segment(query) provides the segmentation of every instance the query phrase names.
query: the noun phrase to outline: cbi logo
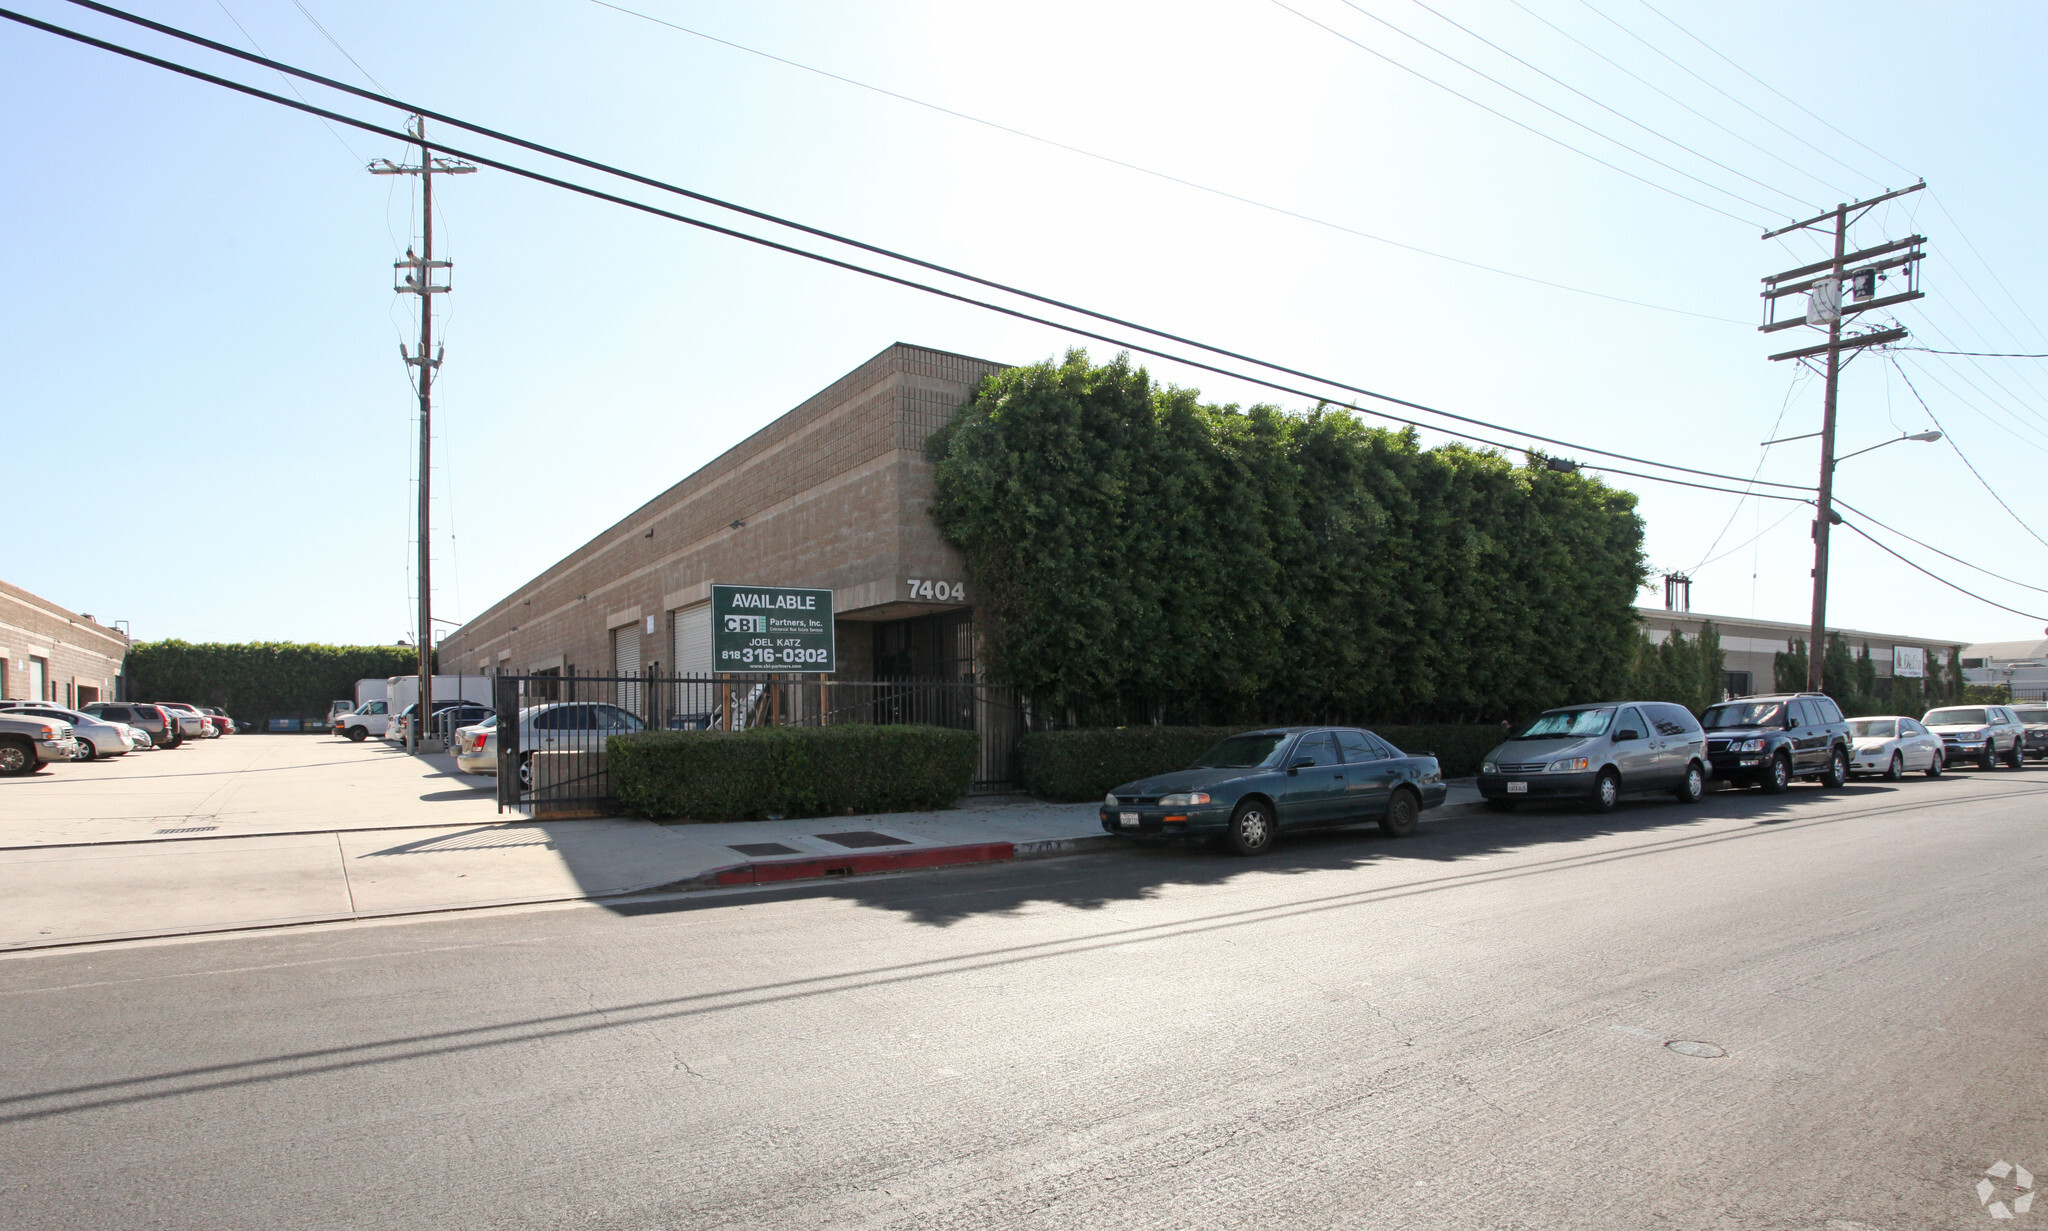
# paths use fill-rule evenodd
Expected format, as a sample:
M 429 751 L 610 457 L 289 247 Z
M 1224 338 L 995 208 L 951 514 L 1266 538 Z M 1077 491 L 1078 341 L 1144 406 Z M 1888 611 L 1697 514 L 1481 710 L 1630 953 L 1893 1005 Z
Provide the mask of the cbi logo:
M 726 633 L 767 633 L 767 617 L 763 615 L 727 614 L 724 618 Z

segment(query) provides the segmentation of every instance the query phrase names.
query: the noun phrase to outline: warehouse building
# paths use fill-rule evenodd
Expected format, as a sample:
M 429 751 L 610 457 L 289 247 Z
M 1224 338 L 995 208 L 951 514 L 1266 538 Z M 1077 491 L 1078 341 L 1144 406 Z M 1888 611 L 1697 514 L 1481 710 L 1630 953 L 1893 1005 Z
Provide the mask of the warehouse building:
M 1810 637 L 1810 625 L 1644 607 L 1637 610 L 1651 642 L 1661 644 L 1676 630 L 1690 640 L 1698 637 L 1706 621 L 1714 623 L 1724 655 L 1724 692 L 1731 698 L 1774 691 L 1774 655 L 1789 650 L 1794 639 L 1804 644 Z M 1946 666 L 1949 656 L 1962 650 L 1962 642 L 1831 627 L 1830 633 L 1840 633 L 1854 653 L 1868 648 L 1876 675 L 1882 680 L 1897 675 L 1927 678 Z
M 924 441 L 970 399 L 982 379 L 1005 365 L 900 343 L 892 346 L 659 495 L 446 637 L 438 649 L 442 672 L 606 676 L 659 669 L 664 674 L 703 675 L 712 673 L 711 587 L 716 584 L 823 589 L 832 593 L 839 680 L 974 678 L 973 595 L 959 554 L 941 540 L 926 511 L 934 485 Z
M 115 698 L 130 642 L 126 633 L 99 623 L 91 615 L 76 613 L 5 582 L 0 582 L 0 697 L 19 700 L 40 700 L 72 707 Z

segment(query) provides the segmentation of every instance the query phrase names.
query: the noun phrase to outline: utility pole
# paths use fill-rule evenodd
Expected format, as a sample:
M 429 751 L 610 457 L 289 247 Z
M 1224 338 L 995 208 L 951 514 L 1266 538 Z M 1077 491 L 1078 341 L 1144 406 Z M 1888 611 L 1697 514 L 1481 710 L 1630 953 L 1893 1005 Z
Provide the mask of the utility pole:
M 414 116 L 407 128 L 418 141 L 421 161 L 416 165 L 396 164 L 387 159 L 372 160 L 367 169 L 374 175 L 419 175 L 422 192 L 422 243 L 417 255 L 409 246 L 405 258 L 394 263 L 395 291 L 420 296 L 420 338 L 416 354 L 400 344 L 401 356 L 408 366 L 416 368 L 419 424 L 418 541 L 418 697 L 411 737 L 415 752 L 424 746 L 425 729 L 432 715 L 433 627 L 431 592 L 431 513 L 430 509 L 432 384 L 443 358 L 433 344 L 433 295 L 450 291 L 449 280 L 436 281 L 436 271 L 451 271 L 453 262 L 433 259 L 433 175 L 475 173 L 475 165 L 449 158 L 435 158 L 425 136 L 423 116 Z
M 1847 228 L 1877 204 L 1924 189 L 1924 179 L 1913 186 L 1843 205 L 1813 218 L 1763 233 L 1766 240 L 1797 230 L 1832 227 L 1833 258 L 1764 277 L 1765 320 L 1759 331 L 1771 332 L 1802 325 L 1828 328 L 1827 342 L 1769 356 L 1771 361 L 1804 360 L 1826 355 L 1820 465 L 1813 535 L 1815 545 L 1807 691 L 1822 691 L 1830 528 L 1838 519 L 1832 507 L 1839 377 L 1844 353 L 1898 341 L 1908 335 L 1902 326 L 1844 336 L 1845 317 L 1922 298 L 1917 279 L 1925 237 L 1917 235 L 1851 253 L 1846 251 Z M 1781 298 L 1803 292 L 1809 296 L 1804 316 L 1778 319 L 1775 311 Z M 1889 280 L 1894 269 L 1905 279 L 1906 290 L 1881 297 L 1876 295 L 1877 282 Z M 1844 277 L 1850 278 L 1851 303 L 1843 303 Z

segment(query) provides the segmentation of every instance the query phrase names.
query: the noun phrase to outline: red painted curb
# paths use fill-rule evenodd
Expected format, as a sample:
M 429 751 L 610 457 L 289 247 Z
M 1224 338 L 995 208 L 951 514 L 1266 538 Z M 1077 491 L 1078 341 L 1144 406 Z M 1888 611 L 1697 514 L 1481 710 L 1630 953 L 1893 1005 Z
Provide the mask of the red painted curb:
M 854 875 L 884 871 L 1008 860 L 1014 856 L 1014 844 L 999 842 L 900 851 L 828 856 L 808 859 L 759 862 L 717 873 L 717 882 L 720 886 L 753 884 L 841 875 Z

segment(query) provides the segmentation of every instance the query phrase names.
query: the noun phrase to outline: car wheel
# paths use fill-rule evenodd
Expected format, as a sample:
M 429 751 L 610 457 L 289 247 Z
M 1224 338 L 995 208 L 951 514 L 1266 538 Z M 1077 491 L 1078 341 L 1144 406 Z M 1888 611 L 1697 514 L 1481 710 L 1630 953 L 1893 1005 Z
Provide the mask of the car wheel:
M 1944 753 L 1938 749 L 1932 753 L 1929 764 L 1924 772 L 1927 778 L 1941 778 L 1944 771 Z
M 1592 810 L 1603 813 L 1613 811 L 1618 804 L 1621 789 L 1619 775 L 1613 769 L 1603 769 L 1597 777 L 1592 794 L 1588 798 L 1588 805 Z
M 1771 763 L 1760 784 L 1764 792 L 1771 794 L 1783 793 L 1788 789 L 1791 782 L 1791 768 L 1789 756 L 1781 751 L 1772 757 Z
M 17 776 L 32 773 L 37 766 L 37 758 L 33 747 L 27 741 L 18 739 L 0 739 L 0 775 Z
M 1984 749 L 1979 759 L 1980 768 L 1987 771 L 1994 771 L 1998 766 L 1998 760 L 1995 748 L 1995 741 L 1987 739 Z
M 345 732 L 346 737 L 350 742 L 362 743 L 366 738 L 368 733 L 365 727 L 359 725 L 348 728 Z
M 1896 782 L 1902 780 L 1904 773 L 1904 767 L 1902 754 L 1895 751 L 1891 758 L 1884 776 L 1885 781 Z
M 523 792 L 531 792 L 533 788 L 531 762 L 531 753 L 522 753 L 518 759 L 517 772 L 517 780 L 519 789 Z M 1235 821 L 1233 821 L 1233 834 L 1235 830 Z
M 1226 836 L 1230 850 L 1241 856 L 1253 856 L 1265 853 L 1270 850 L 1275 839 L 1275 826 L 1270 806 L 1259 800 L 1247 800 L 1239 805 L 1232 818 Z
M 1398 838 L 1412 836 L 1419 828 L 1420 803 L 1413 791 L 1397 788 L 1390 799 L 1386 813 L 1379 823 L 1381 829 L 1387 836 Z
M 76 762 L 91 762 L 97 757 L 97 750 L 90 740 L 82 736 L 77 736 L 74 742 L 75 751 L 71 759 Z
M 1679 787 L 1675 788 L 1674 795 L 1679 802 L 1688 804 L 1697 802 L 1705 795 L 1706 785 L 1706 777 L 1703 767 L 1697 762 L 1692 762 L 1688 766 L 1685 776 Z
M 1505 798 L 1490 798 L 1485 801 L 1487 808 L 1491 811 L 1499 813 L 1511 813 L 1516 809 L 1516 800 Z
M 2015 770 L 2023 770 L 2025 766 L 2025 754 L 2022 740 L 2016 739 L 2006 761 L 2008 767 Z
M 1839 789 L 1847 783 L 1849 776 L 1849 758 L 1847 752 L 1838 748 L 1831 752 L 1827 771 L 1823 775 L 1820 782 L 1829 789 Z

